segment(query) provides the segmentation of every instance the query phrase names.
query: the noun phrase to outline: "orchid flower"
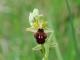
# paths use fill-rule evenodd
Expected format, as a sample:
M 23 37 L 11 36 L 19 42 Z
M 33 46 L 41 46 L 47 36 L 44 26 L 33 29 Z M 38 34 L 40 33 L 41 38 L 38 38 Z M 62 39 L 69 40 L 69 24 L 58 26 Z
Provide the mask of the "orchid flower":
M 33 12 L 30 12 L 30 14 L 29 14 L 29 23 L 30 23 L 30 28 L 28 28 L 26 30 L 31 32 L 34 33 L 34 37 L 35 37 L 36 41 L 38 43 L 37 46 L 33 48 L 33 50 L 38 50 L 41 51 L 44 57 L 43 58 L 42 60 L 48 60 L 49 49 L 50 47 L 54 47 L 57 44 L 51 38 L 53 37 L 53 34 L 54 33 L 53 30 L 51 30 L 50 28 L 48 28 L 48 24 L 47 21 L 44 19 L 44 16 L 42 14 L 39 13 L 39 10 L 35 8 L 33 11 Z M 51 35 L 49 33 L 51 33 Z M 49 34 L 49 35 L 48 34 Z M 50 35 L 50 36 L 49 35 Z

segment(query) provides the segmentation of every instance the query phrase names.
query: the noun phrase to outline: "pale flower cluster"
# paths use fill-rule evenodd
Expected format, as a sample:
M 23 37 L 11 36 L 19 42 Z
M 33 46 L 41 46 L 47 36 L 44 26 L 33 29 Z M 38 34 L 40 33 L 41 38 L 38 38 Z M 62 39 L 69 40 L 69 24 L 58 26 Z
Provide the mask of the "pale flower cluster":
M 38 16 L 42 16 L 42 14 L 39 14 L 39 10 L 35 8 L 34 8 L 33 12 L 30 12 L 29 16 L 29 20 L 31 27 L 33 24 L 34 19 L 35 20 L 34 18 Z

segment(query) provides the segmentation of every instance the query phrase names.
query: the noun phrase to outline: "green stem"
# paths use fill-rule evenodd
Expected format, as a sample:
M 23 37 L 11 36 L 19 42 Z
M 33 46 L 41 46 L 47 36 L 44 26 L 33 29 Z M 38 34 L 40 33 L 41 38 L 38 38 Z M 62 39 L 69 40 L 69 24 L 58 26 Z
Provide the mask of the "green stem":
M 54 37 L 54 39 L 53 39 L 56 44 L 55 48 L 58 59 L 59 60 L 63 60 L 63 58 L 60 51 L 58 43 L 56 40 L 55 34 L 53 35 Z
M 55 48 L 58 59 L 59 60 L 63 60 L 59 47 L 58 43 L 56 41 L 56 47 Z
M 70 4 L 68 0 L 65 0 L 68 11 L 68 12 L 70 15 L 71 17 L 72 15 Z
M 43 44 L 40 46 L 42 47 L 41 52 L 43 56 L 43 59 L 41 60 L 48 60 L 48 56 L 46 56 L 46 52 L 45 45 Z
M 47 44 L 43 44 L 45 45 L 40 45 L 42 46 L 42 50 L 41 51 L 43 55 L 43 59 L 41 60 L 48 60 L 48 58 L 49 48 Z
M 70 26 L 71 29 L 69 30 L 73 31 L 71 33 L 72 37 L 71 35 L 72 38 L 75 42 L 76 43 L 75 30 L 73 24 L 73 18 L 71 10 L 70 5 L 68 0 L 66 0 L 66 4 L 68 11 L 68 15 L 70 16 L 69 20 L 70 24 L 69 22 Z
M 42 49 L 40 50 L 43 56 L 45 55 L 45 51 L 44 44 L 41 44 Z
M 79 56 L 77 47 L 77 43 L 76 40 L 77 42 L 76 38 L 75 34 L 76 36 L 75 31 L 75 30 L 73 22 L 73 18 L 71 10 L 71 6 L 70 5 L 69 0 L 64 0 L 66 1 L 66 5 L 68 12 L 69 17 L 70 15 L 68 22 L 69 23 L 68 26 L 69 35 L 69 39 L 72 40 L 75 50 L 78 55 L 77 58 Z

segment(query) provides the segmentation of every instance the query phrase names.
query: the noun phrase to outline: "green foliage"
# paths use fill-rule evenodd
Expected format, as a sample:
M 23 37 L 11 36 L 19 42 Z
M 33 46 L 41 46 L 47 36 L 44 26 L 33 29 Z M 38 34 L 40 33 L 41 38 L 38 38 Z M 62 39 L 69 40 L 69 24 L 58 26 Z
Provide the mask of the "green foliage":
M 48 21 L 48 24 L 50 28 L 54 30 L 54 33 L 56 37 L 56 41 L 57 41 L 58 46 L 56 49 L 55 47 L 50 49 L 49 56 L 49 60 L 63 60 L 61 59 L 66 60 L 80 60 L 80 30 L 80 13 L 79 8 L 80 4 L 80 0 L 75 0 L 75 3 L 74 0 L 69 0 L 68 1 L 70 5 L 69 9 L 70 8 L 71 9 L 70 12 L 66 4 L 66 2 L 67 0 L 0 0 L 0 60 L 41 60 L 42 56 L 41 56 L 40 52 L 36 52 L 31 49 L 36 45 L 36 42 L 32 33 L 28 32 L 26 32 L 26 28 L 29 27 L 29 22 L 28 18 L 29 16 L 29 12 L 33 10 L 35 8 L 39 8 L 44 15 Z M 71 11 L 71 15 L 70 13 Z

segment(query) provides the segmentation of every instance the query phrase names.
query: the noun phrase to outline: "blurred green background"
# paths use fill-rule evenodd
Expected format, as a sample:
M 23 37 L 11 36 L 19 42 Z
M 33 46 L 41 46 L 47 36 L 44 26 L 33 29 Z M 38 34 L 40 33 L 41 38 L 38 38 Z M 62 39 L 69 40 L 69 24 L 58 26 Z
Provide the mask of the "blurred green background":
M 26 28 L 30 27 L 29 21 L 28 16 L 29 18 L 29 14 L 34 8 L 38 8 L 42 14 L 46 17 L 46 19 L 48 22 L 49 27 L 53 29 L 55 31 L 55 35 L 58 43 L 59 45 L 59 47 L 63 60 L 80 60 L 80 0 L 68 0 L 68 4 L 70 5 L 70 12 L 67 6 L 66 0 L 0 0 L 0 60 L 41 60 L 42 58 L 41 54 L 38 52 L 33 51 L 32 48 L 37 44 L 32 33 L 26 31 Z M 55 51 L 55 48 L 51 48 L 50 51 L 49 56 L 49 60 L 59 60 Z

